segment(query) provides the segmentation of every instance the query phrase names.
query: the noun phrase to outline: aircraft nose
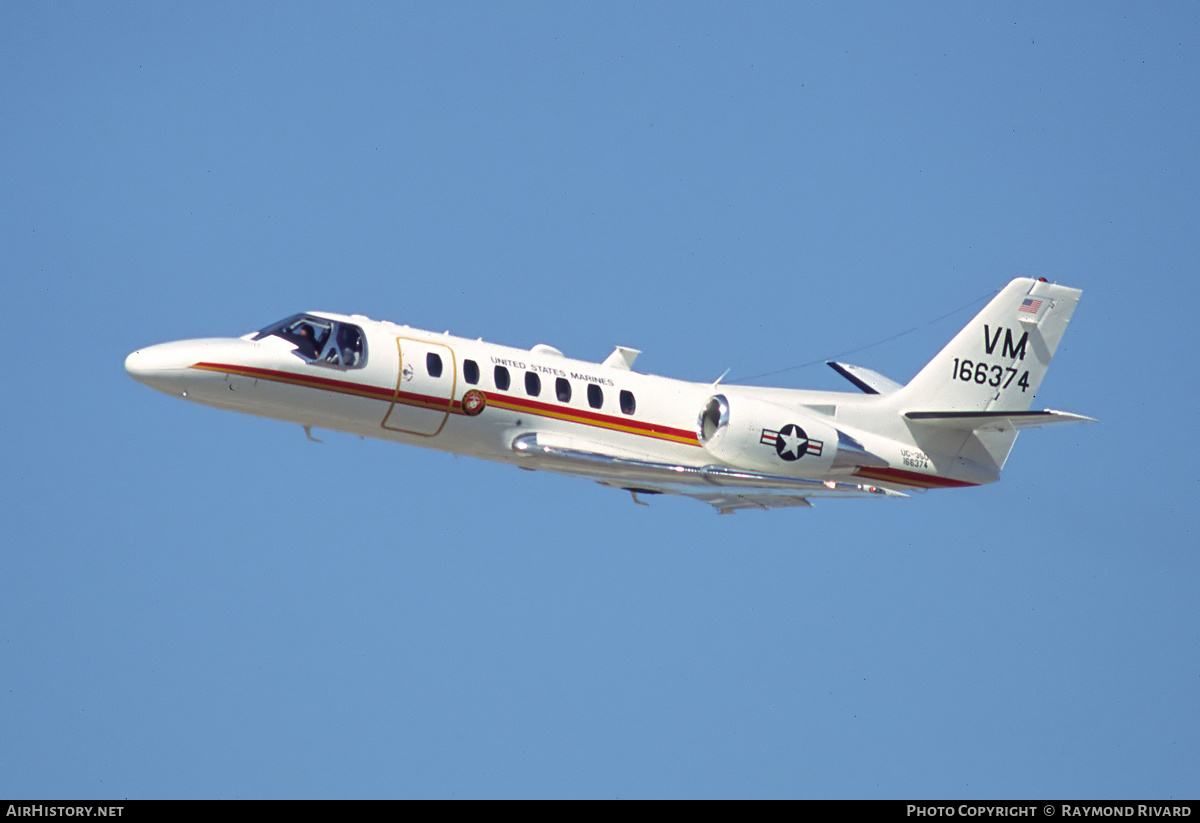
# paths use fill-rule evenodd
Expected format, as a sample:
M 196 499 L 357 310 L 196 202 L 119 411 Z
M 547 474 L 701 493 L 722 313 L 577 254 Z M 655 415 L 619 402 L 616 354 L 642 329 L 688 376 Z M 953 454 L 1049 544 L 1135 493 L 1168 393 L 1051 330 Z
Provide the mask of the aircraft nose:
M 192 360 L 179 356 L 183 353 L 177 344 L 168 343 L 148 347 L 137 350 L 128 355 L 125 361 L 125 369 L 132 378 L 139 382 L 164 392 L 175 395 L 185 393 L 181 382 Z
M 128 355 L 125 361 L 125 369 L 129 375 L 140 382 L 147 376 L 149 369 L 147 362 L 148 358 L 144 354 L 143 350 L 137 350 Z

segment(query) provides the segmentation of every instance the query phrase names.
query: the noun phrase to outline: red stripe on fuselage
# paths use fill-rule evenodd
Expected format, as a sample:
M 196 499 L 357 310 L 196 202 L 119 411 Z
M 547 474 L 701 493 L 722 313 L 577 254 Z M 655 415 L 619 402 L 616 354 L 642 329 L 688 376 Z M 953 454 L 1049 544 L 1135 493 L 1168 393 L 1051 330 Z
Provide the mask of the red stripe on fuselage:
M 389 387 L 381 387 L 330 378 L 262 368 L 210 362 L 197 362 L 190 368 L 232 374 L 352 395 L 464 415 L 460 401 L 449 398 L 402 391 Z M 594 427 L 623 432 L 690 445 L 699 445 L 695 432 L 567 406 L 562 406 L 486 390 L 484 394 L 489 405 Z
M 387 388 L 328 378 L 254 367 L 208 362 L 197 362 L 190 367 L 196 369 L 233 374 L 337 392 L 379 399 L 390 402 L 396 393 L 395 389 Z
M 484 392 L 488 402 L 506 408 L 603 428 L 612 429 L 694 445 L 699 445 L 696 432 L 662 425 L 643 422 L 627 417 L 619 417 L 569 406 L 561 406 L 525 398 L 493 392 Z
M 978 485 L 977 483 L 955 480 L 934 475 L 930 475 L 890 468 L 882 468 L 860 467 L 854 475 L 869 479 L 921 488 L 937 488 L 968 487 Z

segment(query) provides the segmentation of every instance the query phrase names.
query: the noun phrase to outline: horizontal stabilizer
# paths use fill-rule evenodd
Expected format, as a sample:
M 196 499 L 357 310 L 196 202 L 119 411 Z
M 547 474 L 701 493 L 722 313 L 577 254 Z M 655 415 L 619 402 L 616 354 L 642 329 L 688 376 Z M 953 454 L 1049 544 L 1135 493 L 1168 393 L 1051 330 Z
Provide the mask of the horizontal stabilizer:
M 862 367 L 844 363 L 828 361 L 828 365 L 866 394 L 886 394 L 894 391 L 902 387 L 900 384 L 872 370 Z
M 908 412 L 904 415 L 906 419 L 922 424 L 963 431 L 973 431 L 982 429 L 1011 430 L 1020 430 L 1040 427 L 1053 424 L 1081 422 L 1098 422 L 1093 418 L 1057 410 L 1025 411 L 1012 411 L 992 410 L 990 411 L 922 411 Z

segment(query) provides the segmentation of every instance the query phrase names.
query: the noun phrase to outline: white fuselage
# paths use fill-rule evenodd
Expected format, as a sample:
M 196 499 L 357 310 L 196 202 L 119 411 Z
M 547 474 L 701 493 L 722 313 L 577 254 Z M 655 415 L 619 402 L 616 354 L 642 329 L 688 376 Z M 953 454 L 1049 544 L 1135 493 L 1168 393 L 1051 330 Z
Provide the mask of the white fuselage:
M 205 404 L 281 420 L 444 450 L 592 480 L 639 494 L 683 494 L 710 504 L 723 514 L 746 508 L 808 506 L 810 497 L 893 495 L 908 491 L 977 485 L 996 481 L 1020 429 L 1091 420 L 1078 414 L 1029 408 L 1081 293 L 1042 279 L 1016 278 L 1003 288 L 913 379 L 903 386 L 866 368 L 838 362 L 830 364 L 864 393 L 822 392 L 687 382 L 631 371 L 638 351 L 619 347 L 602 363 L 573 360 L 546 344 L 524 350 L 352 316 L 318 312 L 294 315 L 241 338 L 190 340 L 143 348 L 127 357 L 126 369 L 136 379 L 169 394 Z
M 546 345 L 524 350 L 357 317 L 312 312 L 305 317 L 328 321 L 336 329 L 361 329 L 361 351 L 352 365 L 303 356 L 293 340 L 272 334 L 167 343 L 133 352 L 126 362 L 131 375 L 157 389 L 199 403 L 285 421 L 519 464 L 525 457 L 513 444 L 529 432 L 558 447 L 626 459 L 699 468 L 715 465 L 815 480 L 837 479 L 839 487 L 864 483 L 899 489 L 971 485 L 996 479 L 969 466 L 934 465 L 935 458 L 903 440 L 904 431 L 879 431 L 878 421 L 896 416 L 885 396 L 693 383 L 634 372 L 630 368 L 571 359 Z M 716 394 L 732 409 L 726 432 L 705 442 L 700 414 Z M 855 445 L 871 459 L 855 460 Z M 804 433 L 803 445 L 793 432 Z

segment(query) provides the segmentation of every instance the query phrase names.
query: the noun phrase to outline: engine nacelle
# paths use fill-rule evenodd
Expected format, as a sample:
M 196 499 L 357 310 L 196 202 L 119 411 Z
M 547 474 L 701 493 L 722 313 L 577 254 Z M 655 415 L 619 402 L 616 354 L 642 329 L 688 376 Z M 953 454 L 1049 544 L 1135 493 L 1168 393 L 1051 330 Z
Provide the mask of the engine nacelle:
M 858 441 L 840 431 L 830 422 L 812 413 L 806 413 L 757 399 L 736 396 L 733 400 L 723 394 L 716 394 L 707 401 L 698 418 L 698 437 L 704 448 L 716 459 L 731 466 L 776 474 L 818 478 L 838 471 L 852 471 L 855 466 L 883 463 L 879 459 L 867 453 Z

